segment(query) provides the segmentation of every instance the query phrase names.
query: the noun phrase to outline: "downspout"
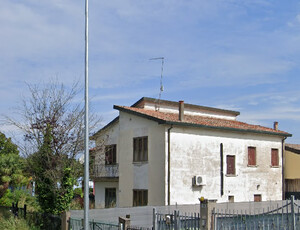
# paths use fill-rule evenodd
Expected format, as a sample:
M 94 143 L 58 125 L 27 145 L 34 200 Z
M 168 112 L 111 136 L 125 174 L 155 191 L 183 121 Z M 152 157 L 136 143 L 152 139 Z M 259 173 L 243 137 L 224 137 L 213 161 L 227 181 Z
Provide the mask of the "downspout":
M 282 198 L 284 201 L 285 197 L 285 172 L 284 174 L 285 166 L 285 153 L 284 155 L 285 149 L 285 139 L 288 137 L 284 137 L 282 140 Z
M 168 171 L 167 175 L 168 187 L 168 205 L 170 205 L 170 166 L 171 152 L 170 143 L 171 145 L 170 132 L 173 127 L 173 126 L 172 124 L 170 128 L 168 128 Z

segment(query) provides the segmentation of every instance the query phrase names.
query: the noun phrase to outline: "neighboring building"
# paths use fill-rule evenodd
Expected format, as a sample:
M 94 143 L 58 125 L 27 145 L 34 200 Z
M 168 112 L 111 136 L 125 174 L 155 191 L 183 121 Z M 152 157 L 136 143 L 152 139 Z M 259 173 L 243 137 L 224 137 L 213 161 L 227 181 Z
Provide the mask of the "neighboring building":
M 274 124 L 274 129 L 240 122 L 236 120 L 239 112 L 195 105 L 163 100 L 157 100 L 150 98 L 142 98 L 130 107 L 124 106 L 114 106 L 119 112 L 119 116 L 93 135 L 92 139 L 96 140 L 96 151 L 93 177 L 95 184 L 95 202 L 97 208 L 114 206 L 123 207 L 150 205 L 194 204 L 199 202 L 198 198 L 202 196 L 208 199 L 214 199 L 219 202 L 234 201 L 261 201 L 282 199 L 282 152 L 285 138 L 292 135 L 278 130 L 278 123 Z
M 296 144 L 285 144 L 285 157 L 284 162 L 285 160 L 284 168 L 285 188 L 285 198 L 290 198 L 291 194 L 295 196 L 295 198 L 300 199 L 300 145 Z

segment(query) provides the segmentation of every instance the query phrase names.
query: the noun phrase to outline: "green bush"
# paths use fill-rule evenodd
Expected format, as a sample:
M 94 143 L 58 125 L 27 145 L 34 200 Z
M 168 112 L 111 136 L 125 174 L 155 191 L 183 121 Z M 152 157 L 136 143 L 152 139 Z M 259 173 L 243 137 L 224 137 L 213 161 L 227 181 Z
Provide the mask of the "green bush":
M 0 206 L 4 206 L 8 207 L 12 206 L 12 203 L 14 203 L 18 202 L 18 206 L 19 208 L 23 208 L 25 203 L 27 205 L 27 209 L 29 212 L 38 211 L 40 210 L 39 206 L 37 202 L 36 197 L 32 196 L 31 195 L 28 191 L 19 189 L 15 189 L 13 192 L 9 189 L 8 189 L 0 200 Z

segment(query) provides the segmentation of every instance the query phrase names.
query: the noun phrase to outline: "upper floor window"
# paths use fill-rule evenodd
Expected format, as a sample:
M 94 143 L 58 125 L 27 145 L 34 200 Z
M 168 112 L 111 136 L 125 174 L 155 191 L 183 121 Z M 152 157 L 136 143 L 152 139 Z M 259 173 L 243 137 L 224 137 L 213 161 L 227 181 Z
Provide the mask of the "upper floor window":
M 278 149 L 273 149 L 272 147 L 271 152 L 271 166 L 274 167 L 279 166 L 279 158 Z
M 105 165 L 111 165 L 116 164 L 116 150 L 117 146 L 115 144 L 113 145 L 109 145 L 105 146 Z
M 248 166 L 256 166 L 256 148 L 254 147 L 248 147 Z
M 145 137 L 138 137 L 133 139 L 133 161 L 135 162 L 139 162 L 148 161 L 148 138 L 147 136 Z
M 235 156 L 233 155 L 227 155 L 226 158 L 227 167 L 227 171 L 226 174 L 229 175 L 234 175 L 236 174 L 235 163 Z

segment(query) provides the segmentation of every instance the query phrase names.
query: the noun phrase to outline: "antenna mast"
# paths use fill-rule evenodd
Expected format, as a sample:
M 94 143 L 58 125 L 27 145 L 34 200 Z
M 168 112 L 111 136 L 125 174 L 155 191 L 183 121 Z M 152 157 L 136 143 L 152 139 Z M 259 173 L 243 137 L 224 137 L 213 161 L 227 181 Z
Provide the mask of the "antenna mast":
M 160 86 L 160 90 L 158 98 L 158 99 L 155 101 L 159 103 L 155 104 L 155 109 L 157 112 L 160 108 L 160 105 L 161 95 L 164 90 L 163 85 L 163 81 L 162 83 L 163 77 L 163 69 L 164 61 L 164 57 L 159 57 L 155 58 L 151 58 L 150 60 L 161 60 L 161 71 Z

